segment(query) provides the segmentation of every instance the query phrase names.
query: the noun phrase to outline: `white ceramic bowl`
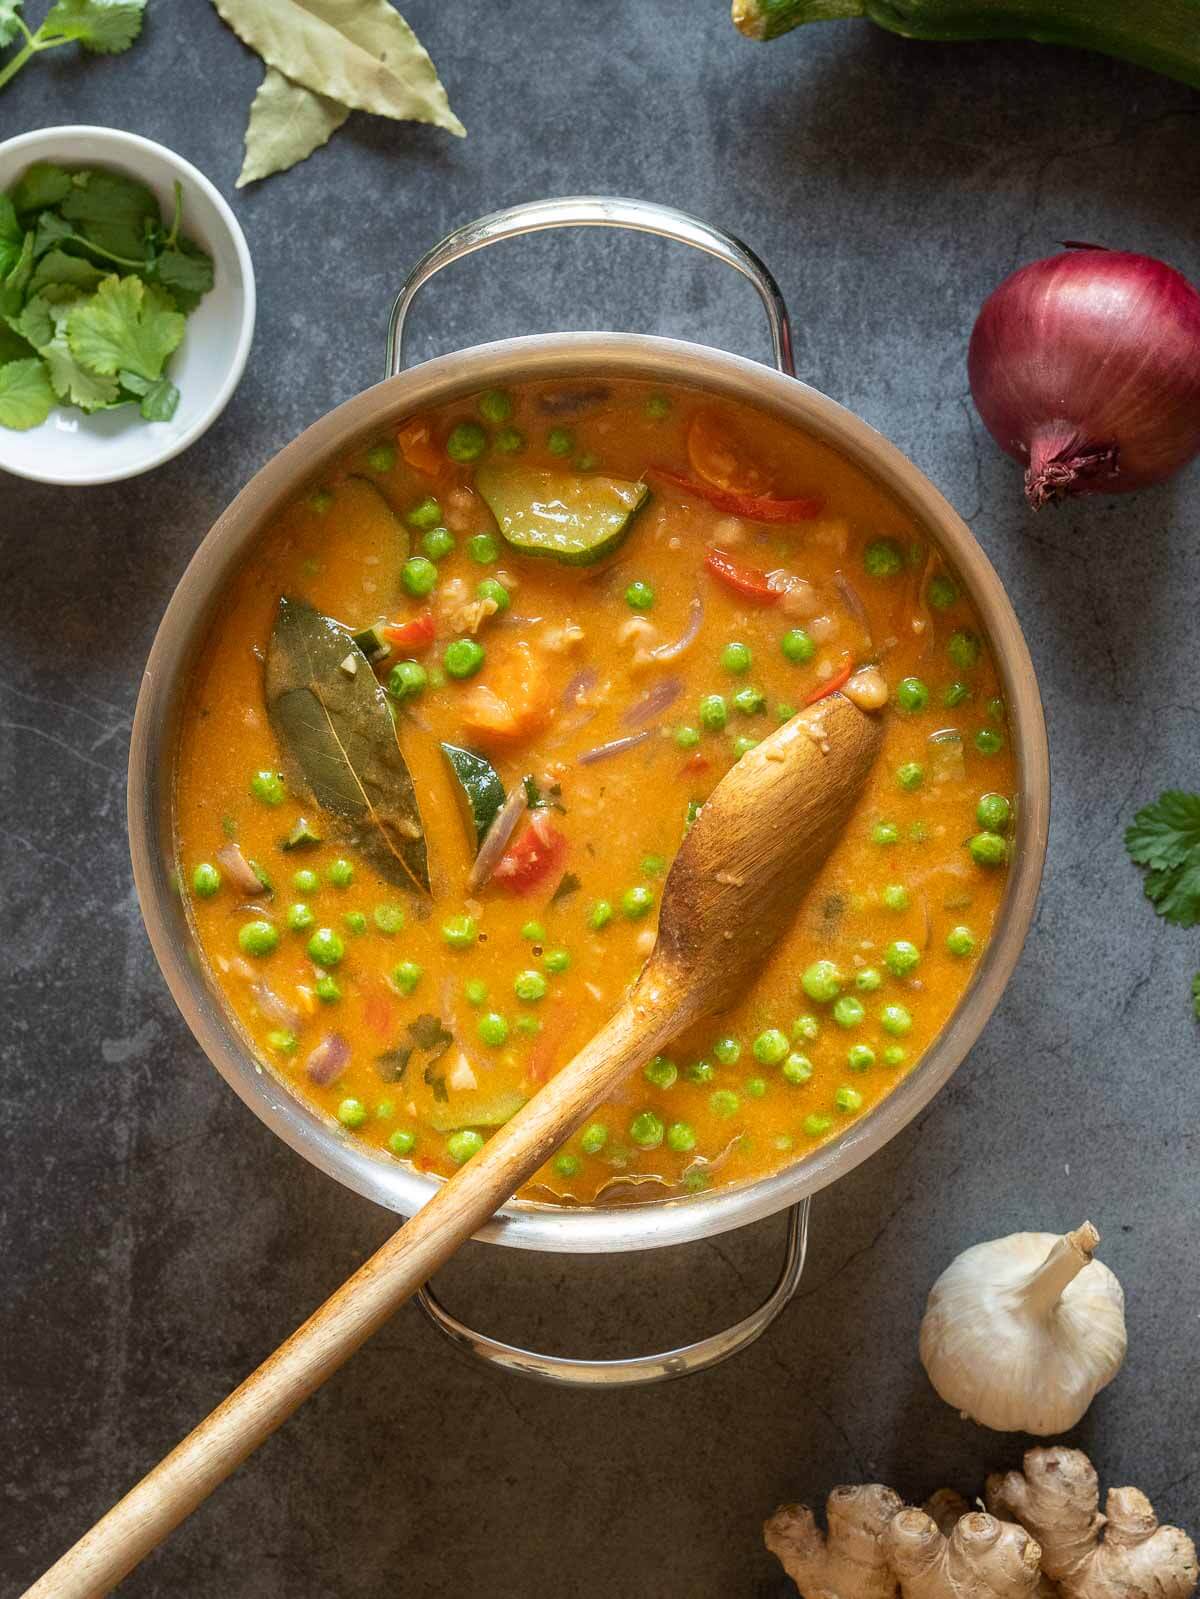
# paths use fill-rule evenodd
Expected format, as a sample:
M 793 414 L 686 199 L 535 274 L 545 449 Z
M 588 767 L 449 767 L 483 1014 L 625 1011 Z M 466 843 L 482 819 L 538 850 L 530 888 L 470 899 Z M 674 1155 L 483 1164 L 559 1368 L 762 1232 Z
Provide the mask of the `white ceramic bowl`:
M 32 163 L 44 160 L 69 167 L 102 166 L 141 179 L 158 198 L 166 218 L 172 214 L 174 182 L 183 186 L 183 231 L 214 258 L 215 285 L 188 317 L 185 336 L 167 368 L 182 397 L 170 422 L 148 423 L 128 408 L 86 416 L 76 408 L 57 407 L 42 426 L 23 432 L 0 428 L 0 468 L 31 480 L 65 486 L 97 485 L 140 475 L 178 454 L 203 434 L 224 409 L 244 371 L 254 328 L 256 299 L 253 269 L 245 237 L 227 202 L 196 168 L 160 144 L 118 129 L 87 126 L 67 126 L 31 132 L 0 143 L 0 192 L 6 192 Z

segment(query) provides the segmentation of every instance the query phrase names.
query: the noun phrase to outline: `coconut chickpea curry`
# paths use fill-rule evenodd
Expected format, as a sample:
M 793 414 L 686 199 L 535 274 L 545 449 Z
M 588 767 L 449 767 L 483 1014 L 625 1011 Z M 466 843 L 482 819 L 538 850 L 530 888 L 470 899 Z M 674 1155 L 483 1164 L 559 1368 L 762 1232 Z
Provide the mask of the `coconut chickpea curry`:
M 890 1092 L 949 1018 L 993 929 L 1009 854 L 1014 770 L 995 668 L 966 595 L 922 530 L 854 464 L 775 419 L 694 391 L 618 382 L 497 389 L 404 423 L 395 436 L 366 445 L 278 519 L 227 593 L 195 674 L 180 746 L 176 807 L 181 876 L 207 967 L 258 1054 L 292 1089 L 384 1155 L 445 1175 L 468 1159 L 610 1016 L 651 950 L 664 876 L 699 807 L 744 751 L 798 709 L 839 690 L 885 719 L 883 751 L 847 826 L 772 959 L 736 1008 L 651 1062 L 538 1172 L 526 1193 L 570 1203 L 686 1192 L 763 1175 L 812 1149 Z

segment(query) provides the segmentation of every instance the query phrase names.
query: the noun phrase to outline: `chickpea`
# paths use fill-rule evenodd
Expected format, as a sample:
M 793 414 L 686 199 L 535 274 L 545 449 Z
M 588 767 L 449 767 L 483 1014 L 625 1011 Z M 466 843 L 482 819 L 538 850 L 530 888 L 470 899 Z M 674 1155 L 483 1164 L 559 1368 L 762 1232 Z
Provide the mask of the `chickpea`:
M 879 710 L 888 702 L 889 690 L 886 678 L 879 666 L 871 665 L 861 669 L 850 678 L 843 691 L 846 697 L 862 710 Z

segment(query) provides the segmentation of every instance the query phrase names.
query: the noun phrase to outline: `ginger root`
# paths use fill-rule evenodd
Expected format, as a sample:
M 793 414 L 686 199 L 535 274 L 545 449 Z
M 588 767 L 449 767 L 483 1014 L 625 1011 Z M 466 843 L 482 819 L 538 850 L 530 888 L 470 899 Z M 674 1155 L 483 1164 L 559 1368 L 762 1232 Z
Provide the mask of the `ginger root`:
M 805 1599 L 897 1599 L 898 1584 L 889 1567 L 882 1539 L 889 1522 L 903 1509 L 903 1502 L 893 1490 L 878 1484 L 834 1487 L 826 1502 L 827 1535 L 820 1530 L 810 1508 L 799 1505 L 784 1505 L 764 1524 L 765 1545 L 779 1560 Z
M 1187 1599 L 1196 1589 L 1199 1573 L 1194 1542 L 1180 1529 L 1160 1526 L 1147 1497 L 1135 1488 L 1113 1488 L 1108 1492 L 1105 1517 L 1099 1513 L 1099 1483 L 1096 1471 L 1082 1452 L 1060 1447 L 1030 1449 L 1024 1456 L 1023 1471 L 991 1476 L 986 1485 L 986 1503 L 993 1514 L 1014 1518 L 1042 1545 L 1042 1570 L 1057 1583 L 1064 1599 Z
M 1023 1528 L 1000 1521 L 988 1513 L 969 1511 L 960 1517 L 947 1537 L 933 1517 L 921 1510 L 907 1508 L 893 1518 L 884 1537 L 892 1568 L 899 1579 L 904 1599 L 957 1599 L 966 1595 L 994 1596 L 998 1599 L 1020 1599 L 1038 1594 L 1040 1579 L 1040 1547 Z

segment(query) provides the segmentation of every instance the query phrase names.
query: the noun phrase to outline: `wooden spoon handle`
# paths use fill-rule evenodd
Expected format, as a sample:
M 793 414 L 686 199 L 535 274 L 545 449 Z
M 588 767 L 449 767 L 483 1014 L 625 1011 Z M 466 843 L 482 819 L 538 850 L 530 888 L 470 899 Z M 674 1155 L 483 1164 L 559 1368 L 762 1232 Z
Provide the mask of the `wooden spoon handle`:
M 90 1599 L 107 1593 L 268 1437 L 408 1299 L 503 1204 L 621 1080 L 656 1053 L 690 1018 L 664 988 L 646 979 L 596 1037 L 305 1322 L 29 1589 L 24 1599 Z

